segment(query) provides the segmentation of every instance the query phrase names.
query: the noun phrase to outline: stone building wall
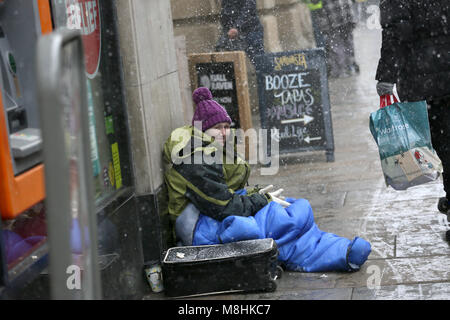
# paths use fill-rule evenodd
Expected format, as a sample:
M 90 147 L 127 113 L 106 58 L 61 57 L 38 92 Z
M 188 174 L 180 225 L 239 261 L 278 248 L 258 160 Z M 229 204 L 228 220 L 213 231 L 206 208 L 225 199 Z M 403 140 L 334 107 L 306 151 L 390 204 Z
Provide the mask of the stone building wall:
M 162 150 L 164 142 L 170 134 L 172 130 L 184 124 L 184 116 L 181 99 L 180 82 L 178 74 L 178 66 L 170 4 L 167 0 L 121 0 L 116 2 L 118 14 L 118 25 L 126 96 L 130 130 L 130 139 L 135 177 L 136 195 L 153 194 L 164 183 L 163 174 Z

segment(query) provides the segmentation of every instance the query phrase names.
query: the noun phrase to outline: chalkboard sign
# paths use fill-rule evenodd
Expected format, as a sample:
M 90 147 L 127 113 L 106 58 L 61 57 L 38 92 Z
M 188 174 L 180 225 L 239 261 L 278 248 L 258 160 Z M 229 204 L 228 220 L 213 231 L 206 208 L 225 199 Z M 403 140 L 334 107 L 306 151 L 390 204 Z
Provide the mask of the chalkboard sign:
M 233 62 L 217 62 L 215 63 L 197 63 L 195 66 L 196 72 L 198 79 L 197 79 L 199 86 L 205 87 L 209 88 L 215 100 L 226 109 L 232 121 L 231 128 L 240 128 L 240 122 L 238 105 L 236 87 L 235 75 Z
M 231 52 L 222 52 L 189 54 L 188 59 L 189 69 L 192 91 L 201 86 L 209 88 L 215 100 L 226 109 L 232 120 L 232 127 L 242 129 L 245 131 L 253 127 L 251 116 L 249 92 L 248 85 L 245 53 L 240 51 L 235 51 Z
M 277 139 L 279 143 L 279 153 L 283 154 L 296 152 L 322 150 L 326 151 L 327 161 L 334 161 L 334 145 L 326 68 L 325 51 L 321 48 L 311 50 L 270 53 L 256 57 L 261 68 L 257 73 L 261 126 L 266 129 L 279 129 L 278 135 L 273 135 L 268 139 Z

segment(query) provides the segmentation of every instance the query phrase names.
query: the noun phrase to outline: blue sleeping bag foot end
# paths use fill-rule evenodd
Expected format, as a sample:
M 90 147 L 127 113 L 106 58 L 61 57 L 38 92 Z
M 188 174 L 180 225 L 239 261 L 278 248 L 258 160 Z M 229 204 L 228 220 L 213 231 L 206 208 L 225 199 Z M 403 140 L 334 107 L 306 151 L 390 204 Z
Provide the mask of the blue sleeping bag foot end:
M 356 238 L 350 243 L 349 248 L 350 248 L 347 257 L 347 262 L 350 268 L 355 271 L 360 269 L 360 266 L 364 264 L 368 257 L 371 252 L 371 247 L 370 243 L 363 239 L 358 237 L 354 237 Z

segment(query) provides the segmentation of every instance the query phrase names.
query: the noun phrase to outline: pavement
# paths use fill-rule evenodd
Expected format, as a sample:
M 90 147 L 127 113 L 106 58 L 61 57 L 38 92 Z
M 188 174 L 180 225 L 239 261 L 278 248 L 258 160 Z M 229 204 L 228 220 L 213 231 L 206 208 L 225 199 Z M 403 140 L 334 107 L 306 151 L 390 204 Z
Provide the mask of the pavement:
M 372 244 L 372 251 L 368 259 L 359 271 L 351 273 L 334 272 L 320 273 L 285 272 L 277 282 L 277 290 L 271 293 L 229 294 L 207 296 L 196 299 L 216 300 L 263 300 L 397 300 L 450 299 L 450 246 L 445 240 L 445 231 L 450 229 L 446 216 L 437 211 L 438 198 L 444 196 L 441 180 L 411 188 L 405 191 L 397 191 L 385 185 L 377 148 L 369 129 L 369 115 L 379 107 L 379 100 L 375 88 L 376 83 L 374 79 L 381 45 L 381 31 L 377 29 L 370 30 L 360 26 L 355 32 L 356 57 L 362 71 L 359 75 L 341 79 L 331 79 L 329 83 L 335 150 L 335 162 L 326 162 L 325 152 L 306 153 L 298 155 L 294 161 L 287 161 L 281 165 L 278 174 L 274 176 L 260 176 L 257 169 L 253 171 L 249 183 L 263 185 L 272 184 L 276 187 L 283 188 L 285 196 L 308 199 L 312 206 L 316 222 L 321 230 L 350 238 L 357 236 L 364 238 Z M 146 296 L 146 299 L 163 299 L 162 294 Z

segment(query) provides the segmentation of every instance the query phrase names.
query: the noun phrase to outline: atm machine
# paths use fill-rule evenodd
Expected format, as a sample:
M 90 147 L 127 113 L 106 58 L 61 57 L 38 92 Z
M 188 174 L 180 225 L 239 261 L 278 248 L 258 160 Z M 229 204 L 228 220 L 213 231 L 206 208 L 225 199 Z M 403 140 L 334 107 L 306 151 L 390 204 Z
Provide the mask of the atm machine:
M 45 197 L 44 169 L 42 151 L 42 142 L 39 117 L 38 102 L 36 98 L 35 61 L 37 40 L 42 34 L 51 32 L 53 28 L 49 0 L 0 0 L 0 219 L 0 298 L 4 288 L 25 283 L 27 277 L 31 277 L 42 269 L 47 257 L 45 210 L 36 214 L 33 208 L 40 206 L 44 209 L 43 201 Z
M 41 152 L 42 142 L 40 131 L 36 122 L 27 119 L 31 112 L 27 112 L 25 105 L 20 82 L 17 73 L 17 63 L 14 54 L 1 24 L 0 25 L 0 51 L 1 53 L 0 66 L 2 77 L 1 85 L 3 98 L 2 102 L 7 131 L 9 134 L 9 144 L 14 176 L 18 176 L 26 171 L 42 162 Z
M 39 126 L 39 111 L 37 105 L 34 79 L 35 59 L 35 47 L 38 36 L 42 33 L 50 32 L 52 28 L 50 10 L 48 1 L 4 0 L 0 2 L 0 116 L 0 211 L 2 219 L 13 219 L 32 206 L 45 198 L 44 177 L 42 161 L 42 141 Z

